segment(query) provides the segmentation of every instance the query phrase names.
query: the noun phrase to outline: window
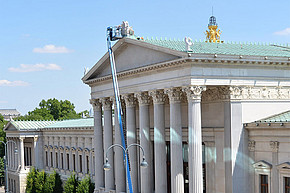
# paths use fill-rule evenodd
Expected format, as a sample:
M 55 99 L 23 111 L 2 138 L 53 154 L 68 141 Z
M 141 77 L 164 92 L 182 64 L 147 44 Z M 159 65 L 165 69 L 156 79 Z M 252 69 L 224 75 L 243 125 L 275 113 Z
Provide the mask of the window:
M 46 166 L 48 166 L 48 152 L 46 150 L 45 154 L 46 152 Z
M 290 177 L 284 177 L 285 191 L 283 192 L 287 193 L 290 193 Z
M 31 156 L 31 147 L 24 147 L 24 162 L 25 166 L 31 166 L 32 164 L 32 162 L 31 159 L 32 161 Z
M 53 167 L 53 155 L 51 151 L 50 153 L 51 161 L 50 166 Z
M 63 164 L 63 153 L 61 153 L 61 169 L 64 169 Z
M 57 152 L 55 153 L 56 157 L 56 168 L 58 168 L 58 153 Z
M 70 161 L 69 157 L 69 153 L 67 153 L 67 170 L 71 169 L 70 168 L 69 162 L 70 164 L 69 159 Z
M 73 154 L 73 171 L 76 171 L 76 161 L 75 154 Z
M 79 163 L 80 167 L 79 171 L 82 172 L 82 155 L 79 155 Z
M 261 193 L 268 193 L 268 175 L 260 175 L 260 187 Z
M 89 174 L 89 156 L 86 156 L 86 159 L 87 169 L 86 173 Z

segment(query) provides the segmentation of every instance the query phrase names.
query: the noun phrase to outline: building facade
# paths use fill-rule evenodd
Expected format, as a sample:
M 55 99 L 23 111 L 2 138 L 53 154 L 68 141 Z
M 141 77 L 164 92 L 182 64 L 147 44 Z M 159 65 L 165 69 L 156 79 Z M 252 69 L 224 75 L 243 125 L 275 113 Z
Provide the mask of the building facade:
M 283 139 L 275 135 L 276 139 L 261 136 L 265 143 L 256 142 L 258 155 L 268 152 L 276 141 L 285 140 L 282 144 L 288 149 L 274 158 L 259 156 L 251 158 L 253 153 L 248 144 L 253 144 L 250 134 L 256 134 L 243 125 L 263 118 L 289 110 L 290 104 L 290 63 L 289 46 L 285 45 L 223 42 L 225 43 L 192 42 L 187 38 L 183 41 L 163 39 L 146 39 L 134 36 L 127 36 L 117 41 L 112 49 L 115 54 L 116 66 L 121 98 L 122 98 L 127 145 L 134 143 L 140 143 L 144 148 L 149 167 L 145 169 L 139 167 L 142 158 L 138 149 L 129 150 L 129 156 L 132 181 L 134 192 L 150 193 L 154 192 L 189 193 L 215 192 L 219 193 L 260 192 L 278 192 L 279 188 L 285 192 L 280 185 L 270 185 L 279 181 L 276 168 L 283 167 L 289 162 L 289 129 L 284 130 Z M 91 87 L 91 102 L 94 108 L 94 128 L 96 161 L 96 174 L 95 178 L 96 192 L 125 192 L 126 186 L 122 151 L 118 149 L 108 155 L 108 160 L 114 167 L 109 171 L 103 171 L 104 152 L 114 143 L 121 144 L 120 130 L 117 124 L 114 131 L 112 124 L 112 110 L 114 106 L 112 80 L 109 56 L 108 52 L 99 60 L 83 78 L 83 82 Z M 267 178 L 256 175 L 255 181 L 249 180 L 260 166 L 259 161 L 271 164 L 266 166 L 275 170 L 275 175 Z M 269 186 L 265 190 L 261 188 L 260 183 L 266 184 L 267 179 Z M 286 168 L 282 171 L 289 174 L 289 170 Z

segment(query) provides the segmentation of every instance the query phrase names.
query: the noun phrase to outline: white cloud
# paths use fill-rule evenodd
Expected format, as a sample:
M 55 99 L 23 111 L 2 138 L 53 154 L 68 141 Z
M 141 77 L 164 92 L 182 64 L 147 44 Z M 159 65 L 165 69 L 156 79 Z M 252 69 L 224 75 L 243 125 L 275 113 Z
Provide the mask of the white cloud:
M 290 27 L 285 29 L 284 30 L 275 32 L 274 34 L 277 35 L 287 36 L 290 35 Z
M 8 103 L 8 101 L 0 101 L 0 104 L 4 104 Z
M 28 86 L 29 84 L 29 83 L 22 81 L 14 81 L 4 80 L 0 80 L 0 86 L 9 86 L 13 87 L 18 86 Z
M 73 51 L 66 48 L 67 47 L 61 46 L 57 47 L 57 46 L 50 44 L 52 45 L 45 45 L 44 47 L 40 48 L 35 48 L 34 47 L 33 52 L 38 53 L 68 53 Z
M 55 64 L 37 64 L 33 65 L 25 64 L 20 64 L 20 67 L 16 68 L 12 67 L 11 66 L 8 70 L 12 72 L 32 72 L 36 71 L 53 70 L 60 70 L 62 69 L 59 65 Z

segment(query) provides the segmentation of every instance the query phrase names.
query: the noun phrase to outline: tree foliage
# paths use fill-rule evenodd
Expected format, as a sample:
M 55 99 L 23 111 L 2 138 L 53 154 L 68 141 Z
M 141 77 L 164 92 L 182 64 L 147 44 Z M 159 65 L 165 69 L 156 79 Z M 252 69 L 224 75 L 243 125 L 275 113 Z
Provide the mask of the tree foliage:
M 36 183 L 35 181 L 36 189 L 36 193 L 45 193 L 45 189 L 44 191 L 47 174 L 44 171 L 43 169 L 42 171 L 38 171 L 37 175 L 36 176 Z
M 86 176 L 79 184 L 77 188 L 77 189 L 76 193 L 93 193 L 94 191 L 94 183 L 92 183 L 91 178 L 88 176 Z
M 49 175 L 47 175 L 47 176 L 44 187 L 44 192 L 47 193 L 59 193 L 63 192 L 62 183 L 62 181 L 59 174 L 55 171 Z
M 6 134 L 3 130 L 4 127 L 7 123 L 7 121 L 5 121 L 3 116 L 0 114 L 0 141 L 6 142 Z M 3 143 L 0 143 L 0 157 L 3 157 L 5 153 L 5 149 Z
M 4 158 L 0 157 L 0 178 L 4 178 L 4 172 L 5 174 L 4 167 Z
M 72 173 L 68 179 L 67 180 L 64 186 L 64 193 L 76 193 L 77 188 L 79 184 L 78 180 L 75 174 L 76 173 Z
M 33 167 L 32 167 L 26 178 L 26 193 L 35 193 L 36 191 L 36 180 L 37 170 Z
M 28 115 L 22 116 L 14 119 L 16 120 L 59 120 L 70 119 L 81 118 L 81 115 L 76 113 L 74 104 L 67 100 L 60 100 L 60 101 L 54 98 L 53 99 L 43 100 L 39 103 L 39 107 L 35 108 L 33 111 L 28 112 Z

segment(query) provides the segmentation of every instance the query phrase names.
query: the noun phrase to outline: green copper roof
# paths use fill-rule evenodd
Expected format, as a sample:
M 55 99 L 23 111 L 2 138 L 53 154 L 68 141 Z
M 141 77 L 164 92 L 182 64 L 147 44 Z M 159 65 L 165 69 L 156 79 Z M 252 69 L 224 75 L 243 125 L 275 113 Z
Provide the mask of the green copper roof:
M 195 41 L 191 47 L 193 53 L 215 54 L 238 55 L 264 56 L 290 57 L 290 45 L 288 44 L 283 45 L 273 44 L 249 43 L 228 42 L 220 43 L 211 43 L 203 41 Z M 153 39 L 149 39 L 139 40 L 151 44 L 164 47 L 183 52 L 187 52 L 186 45 L 185 41 L 181 40 L 163 39 L 155 39 L 151 38 Z M 138 39 L 132 36 L 131 39 Z
M 82 119 L 75 119 L 59 121 L 54 123 L 54 124 L 48 125 L 44 128 L 65 128 L 82 127 L 93 127 L 94 125 L 94 119 L 92 118 L 84 118 Z
M 290 110 L 279 114 L 276 114 L 276 115 L 265 118 L 258 121 L 256 122 L 289 122 L 290 120 Z
M 15 129 L 22 130 L 36 130 L 41 129 L 58 121 L 20 121 L 14 120 L 16 121 L 11 121 L 11 124 L 15 126 L 17 128 Z

